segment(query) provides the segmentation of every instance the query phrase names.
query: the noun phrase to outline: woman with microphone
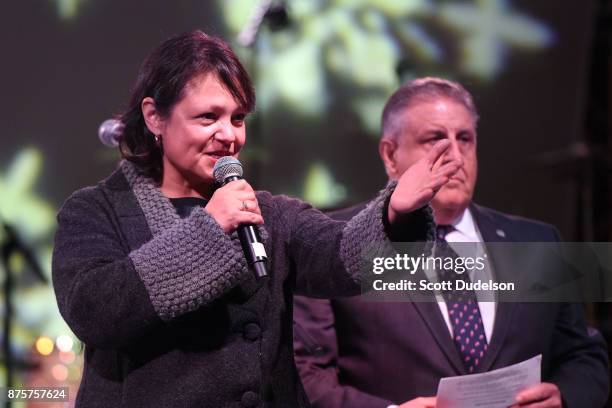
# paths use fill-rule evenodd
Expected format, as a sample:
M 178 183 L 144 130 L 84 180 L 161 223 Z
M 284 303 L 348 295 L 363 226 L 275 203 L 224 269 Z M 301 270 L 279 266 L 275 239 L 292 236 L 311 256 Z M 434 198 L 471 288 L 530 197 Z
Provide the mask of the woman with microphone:
M 428 202 L 460 165 L 444 154 L 449 145 L 443 141 L 433 146 L 428 157 L 411 167 L 396 185 L 389 185 L 365 210 L 347 223 L 334 221 L 300 200 L 254 191 L 245 180 L 235 180 L 220 186 L 213 177 L 214 164 L 223 156 L 237 157 L 246 141 L 245 119 L 255 106 L 255 93 L 245 70 L 226 42 L 197 30 L 166 40 L 147 57 L 140 69 L 127 110 L 120 116 L 124 126 L 119 146 L 123 159 L 115 172 L 98 184 L 75 192 L 60 209 L 53 259 L 53 281 L 61 314 L 85 347 L 85 365 L 76 407 L 308 407 L 292 358 L 292 292 L 322 297 L 359 294 L 363 262 L 361 252 L 369 243 L 384 244 L 394 227 L 402 225 L 402 234 L 416 240 L 432 239 L 432 222 Z M 267 278 L 256 278 L 249 270 L 237 232 L 239 225 L 255 225 L 267 255 Z

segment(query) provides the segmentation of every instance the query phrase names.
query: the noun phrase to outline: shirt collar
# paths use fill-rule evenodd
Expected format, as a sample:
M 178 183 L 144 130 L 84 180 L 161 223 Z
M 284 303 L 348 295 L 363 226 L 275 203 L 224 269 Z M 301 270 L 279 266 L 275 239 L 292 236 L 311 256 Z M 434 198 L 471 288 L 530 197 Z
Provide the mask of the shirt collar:
M 478 241 L 479 237 L 474 220 L 473 216 L 467 207 L 462 213 L 452 224 L 455 230 L 468 237 Z

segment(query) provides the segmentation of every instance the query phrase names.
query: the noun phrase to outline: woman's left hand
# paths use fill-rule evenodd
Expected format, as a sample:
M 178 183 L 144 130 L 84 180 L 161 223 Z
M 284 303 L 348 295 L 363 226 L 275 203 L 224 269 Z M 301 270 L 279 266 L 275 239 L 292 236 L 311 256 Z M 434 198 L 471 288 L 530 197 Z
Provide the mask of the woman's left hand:
M 237 229 L 239 225 L 244 224 L 260 225 L 264 223 L 254 190 L 245 180 L 235 180 L 217 189 L 206 206 L 205 209 L 216 221 L 226 233 L 230 234 Z
M 462 162 L 454 158 L 450 158 L 445 161 L 445 154 L 450 146 L 449 140 L 441 140 L 434 145 L 427 155 L 418 161 L 406 170 L 400 178 L 396 188 L 391 196 L 388 208 L 388 214 L 389 222 L 392 223 L 402 214 L 410 213 L 424 206 L 433 198 L 435 194 L 463 164 Z

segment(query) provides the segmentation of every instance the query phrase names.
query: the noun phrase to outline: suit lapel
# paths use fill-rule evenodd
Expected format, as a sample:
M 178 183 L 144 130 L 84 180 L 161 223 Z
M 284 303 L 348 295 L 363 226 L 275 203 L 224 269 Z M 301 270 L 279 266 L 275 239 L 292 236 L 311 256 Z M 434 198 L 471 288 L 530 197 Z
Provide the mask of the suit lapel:
M 511 259 L 507 259 L 507 251 L 502 251 L 500 247 L 493 245 L 486 245 L 487 242 L 513 242 L 513 238 L 508 230 L 506 230 L 493 219 L 490 214 L 476 205 L 472 204 L 470 208 L 484 242 L 495 277 L 497 281 L 510 280 L 515 272 L 509 267 L 514 264 Z M 477 372 L 484 372 L 490 370 L 501 350 L 508 333 L 517 305 L 515 302 L 502 301 L 497 303 L 494 326 L 491 337 L 489 340 L 489 347 L 484 359 L 478 368 Z
M 457 375 L 466 374 L 466 372 L 458 351 L 455 346 L 450 333 L 442 315 L 434 293 L 430 291 L 428 292 L 420 291 L 418 297 L 410 291 L 406 291 L 411 300 L 420 317 L 428 328 L 439 347 L 443 351 L 452 367 Z M 416 282 L 427 278 L 423 271 L 419 269 L 414 276 Z
M 467 374 L 462 363 L 458 352 L 453 342 L 447 326 L 442 316 L 437 302 L 433 298 L 431 301 L 425 302 L 422 301 L 414 303 L 415 308 L 428 328 L 439 347 L 444 353 L 457 375 Z
M 450 333 L 442 315 L 436 299 L 433 292 L 417 291 L 418 295 L 410 291 L 406 291 L 405 293 L 421 319 L 430 332 L 434 340 L 445 355 L 449 363 L 456 375 L 467 374 L 461 360 L 460 356 L 454 344 Z M 347 220 L 351 218 L 364 208 L 366 204 L 361 204 L 350 208 L 329 213 L 327 214 L 332 218 L 342 220 Z M 421 280 L 428 280 L 423 271 L 418 269 L 412 279 L 415 283 Z

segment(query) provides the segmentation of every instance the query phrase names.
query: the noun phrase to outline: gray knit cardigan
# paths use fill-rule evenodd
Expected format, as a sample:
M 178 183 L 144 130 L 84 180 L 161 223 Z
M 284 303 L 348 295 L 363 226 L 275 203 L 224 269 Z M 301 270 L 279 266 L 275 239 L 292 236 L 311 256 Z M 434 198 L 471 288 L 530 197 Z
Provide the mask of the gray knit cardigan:
M 188 217 L 181 219 L 153 181 L 143 176 L 129 162 L 122 162 L 120 169 L 96 186 L 79 190 L 68 199 L 59 213 L 53 260 L 53 281 L 60 311 L 70 327 L 86 346 L 85 367 L 77 401 L 77 407 L 308 407 L 292 358 L 292 292 L 321 297 L 358 294 L 360 287 L 360 273 L 365 263 L 362 251 L 387 251 L 389 247 L 385 225 L 385 210 L 393 185 L 382 191 L 368 207 L 347 223 L 332 220 L 299 200 L 258 191 L 257 197 L 266 225 L 261 231 L 269 258 L 269 277 L 256 280 L 247 268 L 236 234 L 227 235 L 205 210 L 195 209 Z M 424 240 L 432 237 L 431 211 L 426 209 L 417 213 L 419 230 L 412 234 Z

